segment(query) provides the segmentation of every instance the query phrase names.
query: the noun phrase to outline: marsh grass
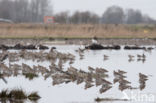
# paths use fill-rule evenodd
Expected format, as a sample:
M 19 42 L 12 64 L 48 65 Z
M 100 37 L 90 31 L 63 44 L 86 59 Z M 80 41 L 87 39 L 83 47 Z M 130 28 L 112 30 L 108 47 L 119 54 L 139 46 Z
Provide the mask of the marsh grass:
M 8 90 L 2 90 L 0 93 L 0 98 L 3 98 L 4 99 L 8 97 Z
M 31 93 L 28 97 L 29 100 L 34 101 L 38 101 L 36 100 L 40 99 L 40 97 L 37 92 L 32 92 L 34 93 Z
M 99 98 L 99 97 L 94 100 L 97 102 L 101 102 L 103 100 Z
M 24 100 L 29 99 L 31 101 L 38 101 L 36 100 L 40 99 L 40 97 L 37 92 L 34 92 L 28 95 L 25 93 L 26 92 L 21 89 L 15 89 L 10 91 L 6 90 L 2 90 L 0 93 L 0 99 L 3 100 L 16 100 L 14 101 L 20 100 Z
M 80 38 L 78 39 L 85 38 L 91 38 L 96 35 L 99 38 L 156 38 L 156 25 L 146 25 L 142 24 L 134 25 L 130 25 L 122 24 L 118 25 L 112 24 L 76 24 L 54 24 L 50 25 L 40 24 L 0 24 L 0 38 L 41 38 L 57 38 L 61 39 L 62 38 L 66 39 L 71 38 Z
M 108 98 L 101 98 L 97 97 L 95 100 L 95 102 L 105 102 L 112 101 L 110 102 L 117 101 L 130 101 L 127 99 L 120 99 Z
M 33 79 L 38 77 L 38 75 L 34 73 L 24 73 L 22 74 L 26 77 L 24 78 L 28 78 L 29 80 L 33 80 Z
M 10 93 L 8 94 L 8 98 L 14 98 L 16 100 L 22 100 L 27 99 L 27 95 L 26 94 L 23 90 L 19 89 L 17 89 L 10 91 Z

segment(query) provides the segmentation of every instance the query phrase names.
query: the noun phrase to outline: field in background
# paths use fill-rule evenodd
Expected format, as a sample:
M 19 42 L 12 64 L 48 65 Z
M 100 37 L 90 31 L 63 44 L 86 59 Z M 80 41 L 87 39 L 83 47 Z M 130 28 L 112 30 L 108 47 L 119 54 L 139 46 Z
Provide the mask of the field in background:
M 122 24 L 118 25 L 112 24 L 76 24 L 54 24 L 50 25 L 40 24 L 0 24 L 0 38 L 51 38 L 49 37 L 56 38 L 91 38 L 94 36 L 96 36 L 100 38 L 156 38 L 156 25 L 142 25 L 144 24 L 136 25 L 130 25 Z

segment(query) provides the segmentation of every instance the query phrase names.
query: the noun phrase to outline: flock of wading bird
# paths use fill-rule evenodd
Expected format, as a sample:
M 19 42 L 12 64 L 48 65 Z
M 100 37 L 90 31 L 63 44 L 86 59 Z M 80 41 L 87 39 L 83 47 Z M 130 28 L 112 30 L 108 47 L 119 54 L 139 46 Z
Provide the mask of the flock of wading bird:
M 109 71 L 103 68 L 93 68 L 89 66 L 88 68 L 88 72 L 85 71 L 80 69 L 80 70 L 70 65 L 70 67 L 65 70 L 64 66 L 67 62 L 70 64 L 74 63 L 75 59 L 75 56 L 69 53 L 64 53 L 58 52 L 55 48 L 51 48 L 50 52 L 38 51 L 40 52 L 28 51 L 24 49 L 23 49 L 18 52 L 11 52 L 4 50 L 0 53 L 0 79 L 2 79 L 6 84 L 7 82 L 8 81 L 4 78 L 7 77 L 21 75 L 23 75 L 31 79 L 38 76 L 38 75 L 42 76 L 46 79 L 48 78 L 52 78 L 53 82 L 51 83 L 54 85 L 58 85 L 64 83 L 68 83 L 73 82 L 78 84 L 85 83 L 85 89 L 92 88 L 90 87 L 97 86 L 95 87 L 101 86 L 100 90 L 98 92 L 103 93 L 107 91 L 113 87 L 116 83 L 119 83 L 119 90 L 123 91 L 127 89 L 138 89 L 143 90 L 146 86 L 146 80 L 147 82 L 149 76 L 141 73 L 139 73 L 139 78 L 138 80 L 140 85 L 137 87 L 132 87 L 130 81 L 126 80 L 126 74 L 127 72 L 121 70 L 115 71 L 113 71 L 114 77 L 113 83 L 107 80 L 109 77 L 108 73 Z M 38 64 L 37 66 L 35 65 L 31 66 L 27 64 L 23 63 L 20 65 L 15 63 L 22 59 L 25 60 L 30 60 L 39 62 L 48 61 L 52 64 L 48 67 L 45 67 L 41 65 Z M 83 54 L 83 50 L 80 49 L 76 51 Z M 5 63 L 7 60 L 8 58 L 8 65 Z
M 144 53 L 140 55 L 140 54 L 135 55 L 137 56 L 133 55 L 128 55 L 128 62 L 134 62 L 136 58 L 138 63 L 139 62 L 142 61 L 140 62 L 145 63 L 146 59 L 147 58 L 145 54 Z M 109 60 L 109 56 L 108 55 L 104 55 L 104 60 L 103 58 L 104 61 Z
M 134 55 L 130 55 L 129 53 L 128 58 L 128 62 L 134 62 L 136 58 L 137 62 L 138 62 L 142 61 L 140 62 L 145 63 L 147 57 L 144 53 L 142 54 L 137 54 L 136 56 Z M 87 49 L 80 49 L 80 47 L 77 51 L 76 49 L 75 52 L 79 53 L 80 60 L 84 59 L 84 51 Z M 110 56 L 105 54 L 103 56 L 103 60 L 106 61 L 110 59 Z

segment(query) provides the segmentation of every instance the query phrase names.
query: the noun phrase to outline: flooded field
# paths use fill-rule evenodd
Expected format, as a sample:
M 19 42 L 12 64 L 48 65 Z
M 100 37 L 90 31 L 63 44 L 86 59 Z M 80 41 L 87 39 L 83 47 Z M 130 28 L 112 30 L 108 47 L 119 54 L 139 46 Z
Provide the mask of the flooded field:
M 37 92 L 41 98 L 34 103 L 90 103 L 95 103 L 98 101 L 110 103 L 112 102 L 117 103 L 132 103 L 147 103 L 156 102 L 156 90 L 155 85 L 156 77 L 156 50 L 155 46 L 152 46 L 154 49 L 146 51 L 147 50 L 124 50 L 122 45 L 121 50 L 88 50 L 82 51 L 77 48 L 81 47 L 77 45 L 52 45 L 48 48 L 56 47 L 56 49 L 38 50 L 16 50 L 0 51 L 1 58 L 0 69 L 0 91 L 7 89 L 14 89 L 19 88 L 29 93 L 33 92 Z M 29 99 L 22 102 L 25 103 L 33 103 Z

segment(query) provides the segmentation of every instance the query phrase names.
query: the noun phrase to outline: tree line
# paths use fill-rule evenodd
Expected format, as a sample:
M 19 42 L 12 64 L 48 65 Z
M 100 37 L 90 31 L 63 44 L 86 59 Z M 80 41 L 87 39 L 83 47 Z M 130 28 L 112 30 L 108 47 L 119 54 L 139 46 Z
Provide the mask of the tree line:
M 43 21 L 43 17 L 48 14 L 53 14 L 50 12 L 52 12 L 50 7 L 49 6 L 50 1 L 48 0 L 0 0 L 0 18 L 8 19 L 13 21 L 16 22 L 39 22 Z
M 153 19 L 147 15 L 142 14 L 141 11 L 132 9 L 123 10 L 121 7 L 116 6 L 112 6 L 108 8 L 107 9 L 103 14 L 104 15 L 100 16 L 95 13 L 88 11 L 81 12 L 79 11 L 74 12 L 71 16 L 70 13 L 66 11 L 55 14 L 53 14 L 53 10 L 51 5 L 50 7 L 50 0 L 0 0 L 0 18 L 8 19 L 18 23 L 23 22 L 34 22 L 38 23 L 43 22 L 44 15 L 45 16 L 54 16 L 55 20 L 56 23 L 65 24 L 89 24 L 87 23 L 94 24 L 136 24 L 143 23 L 156 24 L 156 20 Z
M 142 14 L 142 12 L 138 10 L 130 9 L 124 10 L 120 7 L 116 6 L 112 6 L 108 8 L 107 9 L 103 14 L 104 15 L 100 16 L 95 13 L 89 11 L 81 12 L 77 11 L 71 15 L 69 15 L 69 12 L 62 12 L 55 15 L 54 14 L 55 20 L 58 23 L 65 23 L 84 24 L 88 23 L 97 24 L 138 24 L 142 23 L 147 24 L 156 24 L 156 20 L 153 19 L 147 15 Z

